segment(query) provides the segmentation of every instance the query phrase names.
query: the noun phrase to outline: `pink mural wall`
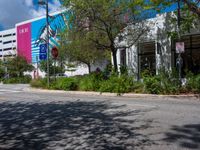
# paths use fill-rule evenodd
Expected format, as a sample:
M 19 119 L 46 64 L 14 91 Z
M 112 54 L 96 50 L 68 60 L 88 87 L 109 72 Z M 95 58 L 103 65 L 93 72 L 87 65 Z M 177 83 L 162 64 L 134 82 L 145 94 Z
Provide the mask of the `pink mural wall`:
M 22 24 L 24 25 L 17 26 L 17 47 L 18 55 L 26 58 L 27 62 L 30 63 L 32 62 L 31 49 L 31 23 L 26 23 L 28 24 Z

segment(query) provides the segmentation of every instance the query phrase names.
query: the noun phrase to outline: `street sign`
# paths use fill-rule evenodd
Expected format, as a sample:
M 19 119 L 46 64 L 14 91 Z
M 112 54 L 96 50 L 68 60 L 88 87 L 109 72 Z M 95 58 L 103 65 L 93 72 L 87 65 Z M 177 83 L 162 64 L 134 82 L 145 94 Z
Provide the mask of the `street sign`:
M 39 52 L 39 59 L 42 60 L 46 60 L 47 58 L 47 45 L 46 44 L 42 44 L 38 47 L 40 47 Z
M 38 47 L 40 47 L 40 53 L 47 53 L 47 45 L 46 44 L 42 44 Z
M 184 42 L 176 42 L 176 53 L 184 53 L 185 46 L 184 48 Z
M 46 60 L 47 58 L 47 54 L 43 53 L 39 54 L 39 59 L 42 60 Z

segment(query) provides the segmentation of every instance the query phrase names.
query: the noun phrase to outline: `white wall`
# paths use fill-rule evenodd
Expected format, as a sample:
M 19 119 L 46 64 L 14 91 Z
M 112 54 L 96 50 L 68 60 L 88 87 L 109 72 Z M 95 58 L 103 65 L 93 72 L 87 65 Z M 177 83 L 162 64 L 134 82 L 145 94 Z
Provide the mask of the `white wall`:
M 129 48 L 125 50 L 127 50 L 127 67 L 129 68 L 129 72 L 134 74 L 137 78 L 138 72 L 138 50 L 139 50 L 138 46 L 139 44 L 138 43 L 148 42 L 149 41 L 155 41 L 156 46 L 155 44 L 156 50 L 155 48 L 156 62 L 156 70 L 157 70 L 163 67 L 168 70 L 171 70 L 172 63 L 171 46 L 171 39 L 167 37 L 167 32 L 173 30 L 174 28 L 169 22 L 169 17 L 173 14 L 171 13 L 164 13 L 166 14 L 161 14 L 156 16 L 155 18 L 148 19 L 147 18 L 146 23 L 149 27 L 149 31 L 142 36 L 138 41 L 139 42 Z M 118 50 L 117 56 L 118 64 L 120 64 L 120 50 Z M 158 51 L 158 45 L 157 47 L 158 42 L 160 46 L 160 51 Z M 126 43 L 126 41 L 122 41 L 121 43 Z

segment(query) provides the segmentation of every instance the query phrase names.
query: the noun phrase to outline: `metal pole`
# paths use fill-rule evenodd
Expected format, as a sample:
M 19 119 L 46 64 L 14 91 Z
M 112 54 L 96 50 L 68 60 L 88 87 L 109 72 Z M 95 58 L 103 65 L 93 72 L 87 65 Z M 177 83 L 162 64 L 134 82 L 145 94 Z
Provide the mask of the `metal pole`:
M 181 20 L 180 9 L 180 0 L 178 0 L 178 16 L 177 20 L 178 26 L 178 37 L 179 43 L 181 38 L 180 33 L 180 28 L 181 22 L 180 18 Z M 180 62 L 178 67 L 179 73 L 179 80 L 181 84 L 181 76 L 182 68 L 181 70 L 182 65 L 181 60 L 182 60 L 180 51 L 178 55 L 178 59 Z
M 55 70 L 56 62 L 56 58 L 54 58 L 54 79 L 56 82 L 56 77 Z
M 37 80 L 39 76 L 38 69 L 39 71 L 38 66 L 38 54 L 36 57 L 36 66 L 37 64 L 36 69 L 36 78 Z
M 47 39 L 46 43 L 47 47 L 47 86 L 49 87 L 50 80 L 49 73 L 49 26 L 48 15 L 49 17 L 48 12 L 48 0 L 46 0 L 46 21 L 47 35 Z

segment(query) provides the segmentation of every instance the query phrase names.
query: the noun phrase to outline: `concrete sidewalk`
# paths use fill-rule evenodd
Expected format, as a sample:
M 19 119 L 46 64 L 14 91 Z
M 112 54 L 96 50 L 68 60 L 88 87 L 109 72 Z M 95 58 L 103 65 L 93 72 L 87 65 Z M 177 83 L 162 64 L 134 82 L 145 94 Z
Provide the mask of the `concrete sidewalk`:
M 40 89 L 29 87 L 30 88 L 25 88 L 24 91 L 38 92 L 42 92 L 59 93 L 63 93 L 73 95 L 71 94 L 80 95 L 97 96 L 104 96 L 113 97 L 118 96 L 122 97 L 139 98 L 168 98 L 185 99 L 195 99 L 200 100 L 200 94 L 189 94 L 173 95 L 163 95 L 151 94 L 147 94 L 131 93 L 125 93 L 121 94 L 115 93 L 103 92 L 86 91 L 72 91 L 56 90 Z

